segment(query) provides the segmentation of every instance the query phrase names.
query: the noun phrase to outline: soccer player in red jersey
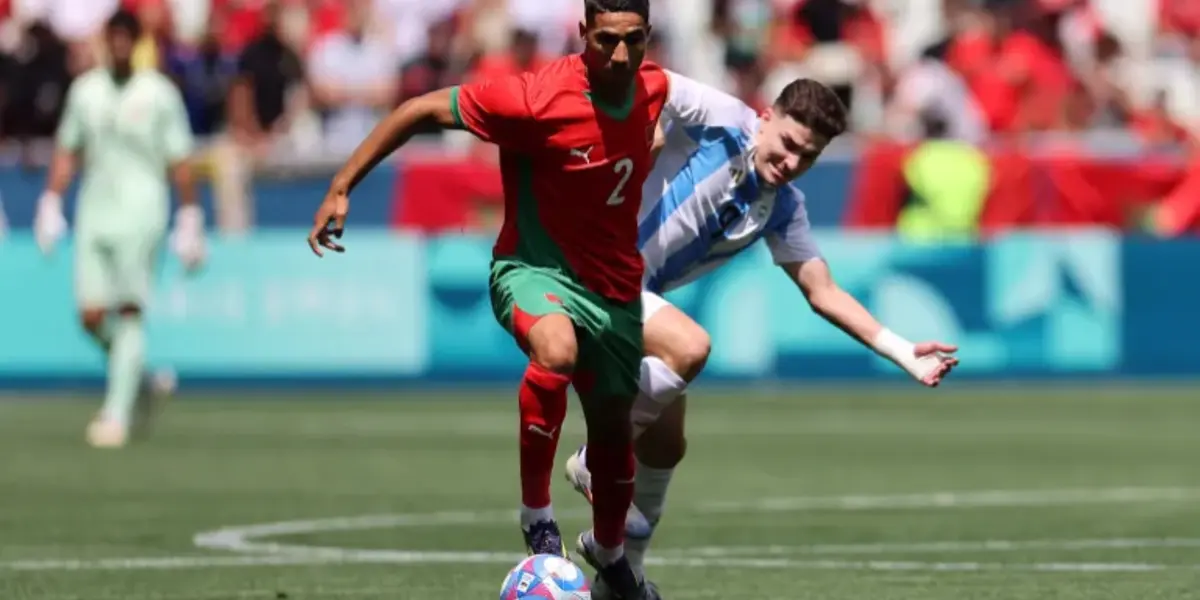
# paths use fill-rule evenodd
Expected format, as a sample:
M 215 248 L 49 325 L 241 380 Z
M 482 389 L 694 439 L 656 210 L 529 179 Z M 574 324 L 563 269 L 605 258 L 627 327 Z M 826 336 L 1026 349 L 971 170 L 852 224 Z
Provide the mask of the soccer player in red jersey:
M 629 410 L 637 391 L 643 347 L 640 304 L 643 265 L 638 246 L 638 217 L 642 185 L 653 163 L 651 150 L 656 124 L 667 97 L 668 79 L 662 68 L 643 61 L 650 30 L 648 0 L 585 0 L 585 18 L 579 30 L 587 45 L 583 53 L 558 59 L 537 72 L 441 90 L 406 102 L 377 126 L 338 173 L 315 217 L 308 243 L 319 256 L 325 248 L 339 253 L 351 191 L 368 171 L 425 125 L 464 129 L 500 147 L 506 218 L 494 248 L 490 285 L 494 314 L 531 358 L 519 391 L 520 417 L 521 524 L 529 553 L 567 555 L 550 503 L 550 478 L 567 401 L 567 386 L 573 384 L 580 397 L 588 427 L 588 460 L 593 480 L 593 530 L 579 536 L 578 550 L 597 570 L 603 585 L 619 599 L 656 597 L 630 567 L 624 555 L 624 519 L 632 500 L 634 471 Z

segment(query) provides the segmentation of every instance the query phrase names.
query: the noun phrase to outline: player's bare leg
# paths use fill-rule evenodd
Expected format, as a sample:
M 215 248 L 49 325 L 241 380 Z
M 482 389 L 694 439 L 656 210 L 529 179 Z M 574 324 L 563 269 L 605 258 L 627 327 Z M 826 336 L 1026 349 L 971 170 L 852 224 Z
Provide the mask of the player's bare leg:
M 550 483 L 559 439 L 567 408 L 567 391 L 578 355 L 578 349 L 573 322 L 564 314 L 552 313 L 536 319 L 520 314 L 514 320 L 524 321 L 514 329 L 525 332 L 522 344 L 528 348 L 530 362 L 524 375 L 519 394 L 520 422 L 520 470 L 522 493 L 520 520 L 528 551 L 533 554 L 568 555 L 553 514 L 550 495 Z
M 83 309 L 81 316 L 83 326 L 107 357 L 108 372 L 105 402 L 101 411 L 89 426 L 87 436 L 90 444 L 99 448 L 119 448 L 127 443 L 136 402 L 142 387 L 145 349 L 145 337 L 140 306 L 126 305 L 119 308 L 113 318 L 109 320 L 107 311 L 95 308 Z

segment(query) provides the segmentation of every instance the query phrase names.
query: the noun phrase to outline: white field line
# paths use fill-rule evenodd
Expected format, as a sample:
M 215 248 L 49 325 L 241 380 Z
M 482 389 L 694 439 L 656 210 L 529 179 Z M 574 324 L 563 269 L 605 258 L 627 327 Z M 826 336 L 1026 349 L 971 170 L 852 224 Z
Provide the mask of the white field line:
M 704 557 L 713 556 L 722 557 L 776 555 L 871 555 L 875 554 L 972 553 L 1001 553 L 1034 550 L 1074 551 L 1095 550 L 1200 548 L 1200 539 L 1186 538 L 1114 538 L 1110 539 L 1092 539 L 1028 540 L 1012 541 L 1006 540 L 876 543 L 852 544 L 741 546 L 705 546 L 682 549 L 667 549 L 655 552 L 660 555 L 669 556 L 683 555 Z
M 262 566 L 315 565 L 338 563 L 379 564 L 431 564 L 444 563 L 513 564 L 525 557 L 521 553 L 359 549 L 295 545 L 266 541 L 277 536 L 391 528 L 516 523 L 515 511 L 419 513 L 291 521 L 232 527 L 197 534 L 193 540 L 198 548 L 236 552 L 242 556 L 214 555 L 61 560 L 57 559 L 0 561 L 0 570 L 39 571 L 194 569 Z M 1139 563 L 1012 563 L 849 560 L 799 560 L 780 555 L 848 555 L 937 552 L 1007 552 L 1031 549 L 1062 550 L 1200 547 L 1200 539 L 1110 539 L 1106 540 L 958 541 L 888 544 L 851 544 L 806 546 L 720 547 L 665 550 L 647 560 L 650 565 L 705 568 L 720 567 L 774 569 L 843 569 L 885 571 L 967 571 L 1014 570 L 1094 572 L 1136 572 L 1200 566 Z M 953 508 L 1066 506 L 1100 503 L 1138 503 L 1200 499 L 1200 488 L 1143 488 L 1125 487 L 1087 490 L 1003 490 L 870 496 L 866 495 L 780 498 L 738 503 L 706 503 L 694 509 L 700 512 L 757 512 L 834 510 L 949 509 Z
M 372 551 L 342 550 L 339 558 L 318 556 L 247 556 L 235 561 L 222 557 L 183 557 L 118 559 L 50 561 L 19 561 L 0 563 L 0 570 L 19 571 L 69 571 L 173 569 L 207 569 L 211 568 L 292 565 L 364 564 L 389 564 L 426 565 L 440 563 L 464 563 L 510 565 L 524 558 L 524 554 L 486 553 L 472 553 Z M 1028 563 L 964 562 L 806 560 L 783 558 L 684 557 L 678 558 L 648 557 L 647 564 L 654 566 L 689 568 L 707 568 L 811 570 L 916 571 L 952 572 L 1003 571 L 1117 573 L 1153 572 L 1174 569 L 1198 570 L 1198 565 L 1173 565 L 1138 562 L 1050 562 Z
M 975 508 L 999 508 L 1073 506 L 1092 504 L 1185 501 L 1200 499 L 1200 488 L 1181 487 L 1148 488 L 1136 487 L 1119 488 L 1040 490 L 1000 490 L 882 495 L 852 495 L 817 497 L 767 498 L 754 501 L 710 502 L 700 504 L 696 509 L 700 512 L 791 512 L 828 510 L 833 511 Z
M 135 600 L 258 600 L 275 597 L 277 590 L 255 589 L 232 589 L 221 591 L 203 591 L 165 594 L 155 593 L 146 594 L 138 592 Z M 318 598 L 350 596 L 357 598 L 370 597 L 398 598 L 403 594 L 425 591 L 420 589 L 376 586 L 372 587 L 327 587 L 305 588 L 296 594 L 306 598 Z M 89 594 L 42 595 L 39 600 L 129 600 L 130 594 Z M 682 590 L 671 594 L 671 598 L 687 598 L 691 599 L 723 597 L 722 594 L 709 590 Z M 492 587 L 486 586 L 490 592 Z M 468 590 L 457 590 L 461 592 Z

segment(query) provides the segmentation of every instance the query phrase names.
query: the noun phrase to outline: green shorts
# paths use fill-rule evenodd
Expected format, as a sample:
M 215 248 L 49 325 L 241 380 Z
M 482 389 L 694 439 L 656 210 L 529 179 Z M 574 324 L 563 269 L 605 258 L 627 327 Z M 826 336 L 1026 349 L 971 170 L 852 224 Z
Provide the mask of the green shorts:
M 531 266 L 515 260 L 496 259 L 492 263 L 490 281 L 491 301 L 496 318 L 514 337 L 523 350 L 528 351 L 527 333 L 539 317 L 554 313 L 565 314 L 575 325 L 579 350 L 574 381 L 577 393 L 602 398 L 634 398 L 637 394 L 641 363 L 644 351 L 640 296 L 636 301 L 622 304 L 603 298 L 562 273 L 553 269 Z
M 150 297 L 160 261 L 164 237 L 161 228 L 122 235 L 103 235 L 77 230 L 75 242 L 75 293 L 80 307 L 114 309 L 129 304 L 144 306 Z

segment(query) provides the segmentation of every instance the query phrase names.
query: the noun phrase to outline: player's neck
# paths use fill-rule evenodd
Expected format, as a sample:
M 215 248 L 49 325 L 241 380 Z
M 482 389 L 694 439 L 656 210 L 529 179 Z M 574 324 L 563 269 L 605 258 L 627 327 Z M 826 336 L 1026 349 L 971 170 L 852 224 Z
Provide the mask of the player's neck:
M 133 74 L 133 70 L 132 67 L 123 67 L 116 65 L 112 65 L 109 69 L 110 76 L 117 85 L 123 85 L 129 81 Z
M 627 85 L 617 85 L 600 83 L 589 77 L 589 87 L 593 98 L 606 105 L 615 107 L 624 105 L 629 100 L 632 88 L 635 83 L 631 82 Z

